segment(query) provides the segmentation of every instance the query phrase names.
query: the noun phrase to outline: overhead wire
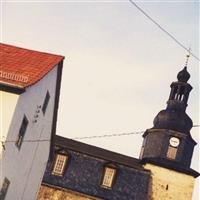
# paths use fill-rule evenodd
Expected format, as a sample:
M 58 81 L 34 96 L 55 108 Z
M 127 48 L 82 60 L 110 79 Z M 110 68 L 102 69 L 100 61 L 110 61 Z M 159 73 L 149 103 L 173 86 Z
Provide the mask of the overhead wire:
M 92 139 L 99 138 L 112 137 L 125 136 L 137 134 L 141 134 L 145 132 L 146 131 L 134 131 L 136 132 L 123 133 L 115 134 L 111 134 L 97 135 L 90 136 L 78 137 L 70 138 L 73 139 L 78 139 L 76 140 L 85 139 Z M 200 125 L 193 125 L 193 128 L 200 127 Z
M 81 137 L 74 137 L 69 139 L 78 139 L 76 140 L 83 139 L 93 139 L 98 138 L 113 137 L 125 136 L 132 135 L 136 135 L 144 133 L 146 131 L 142 130 L 144 131 L 138 131 L 123 133 L 108 134 L 100 135 L 85 136 Z M 23 142 L 46 142 L 51 140 L 48 139 L 41 139 L 37 140 L 23 140 Z M 8 143 L 17 142 L 14 140 L 9 140 L 3 141 L 1 140 L 0 142 L 3 143 Z M 193 128 L 197 128 L 200 127 L 200 125 L 198 124 L 194 125 L 193 124 Z
M 143 131 L 138 131 L 134 132 L 126 133 L 110 134 L 98 135 L 89 136 L 79 137 L 70 138 L 73 139 L 78 139 L 76 140 L 83 139 L 87 139 L 100 138 L 111 137 L 122 136 L 126 136 L 136 134 L 141 134 L 145 132 Z
M 170 33 L 155 20 L 140 7 L 132 0 L 129 0 L 129 2 L 133 5 L 143 14 L 153 23 L 161 30 L 166 34 L 180 46 L 185 50 L 188 52 L 190 51 L 190 55 L 192 56 L 199 61 L 200 61 L 200 58 L 195 55 L 195 54 L 191 52 L 189 48 L 188 48 L 177 39 L 176 38 L 175 36 L 174 36 Z
M 200 127 L 200 125 L 193 125 L 193 127 Z

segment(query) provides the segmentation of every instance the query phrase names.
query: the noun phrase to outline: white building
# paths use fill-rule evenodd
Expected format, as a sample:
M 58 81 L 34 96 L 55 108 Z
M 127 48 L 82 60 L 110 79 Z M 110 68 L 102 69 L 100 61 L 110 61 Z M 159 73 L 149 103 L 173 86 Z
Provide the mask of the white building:
M 56 126 L 58 105 L 63 61 L 64 57 L 20 48 L 4 44 L 0 44 L 0 138 L 1 142 L 0 147 L 0 200 L 32 200 L 36 199 L 37 193 L 40 186 L 45 169 L 49 154 L 51 142 L 55 134 Z

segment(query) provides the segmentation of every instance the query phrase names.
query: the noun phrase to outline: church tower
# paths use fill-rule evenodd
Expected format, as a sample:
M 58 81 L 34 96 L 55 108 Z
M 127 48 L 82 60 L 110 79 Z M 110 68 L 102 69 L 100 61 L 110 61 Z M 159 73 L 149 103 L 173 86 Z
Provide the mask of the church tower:
M 149 192 L 149 199 L 155 199 L 190 200 L 192 196 L 194 182 L 194 178 L 198 176 L 198 173 L 190 168 L 194 147 L 197 143 L 191 138 L 190 131 L 193 125 L 191 118 L 186 113 L 186 109 L 189 96 L 192 86 L 188 82 L 190 75 L 187 70 L 187 59 L 186 66 L 178 73 L 176 82 L 172 82 L 171 89 L 166 109 L 160 111 L 155 118 L 153 122 L 154 126 L 150 129 L 147 129 L 143 135 L 143 144 L 141 150 L 140 158 L 144 164 L 145 168 L 150 170 L 152 174 Z

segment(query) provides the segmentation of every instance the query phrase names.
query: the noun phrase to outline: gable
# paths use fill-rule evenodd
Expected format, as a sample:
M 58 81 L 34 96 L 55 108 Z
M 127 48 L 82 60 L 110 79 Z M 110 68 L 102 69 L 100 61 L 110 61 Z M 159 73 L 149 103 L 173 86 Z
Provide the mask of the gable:
M 34 84 L 44 77 L 49 71 L 50 71 L 64 59 L 64 57 L 59 55 L 55 55 L 47 53 L 30 50 L 17 47 L 5 44 L 0 43 L 0 83 L 3 84 L 15 87 L 24 88 L 25 88 Z

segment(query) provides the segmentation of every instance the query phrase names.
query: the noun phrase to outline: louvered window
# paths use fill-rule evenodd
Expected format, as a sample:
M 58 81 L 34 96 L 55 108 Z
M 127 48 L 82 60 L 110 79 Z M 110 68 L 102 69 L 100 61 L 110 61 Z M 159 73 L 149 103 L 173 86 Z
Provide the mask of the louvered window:
M 177 149 L 176 147 L 171 147 L 173 146 L 169 145 L 167 153 L 167 158 L 175 160 L 173 159 L 176 159 Z

